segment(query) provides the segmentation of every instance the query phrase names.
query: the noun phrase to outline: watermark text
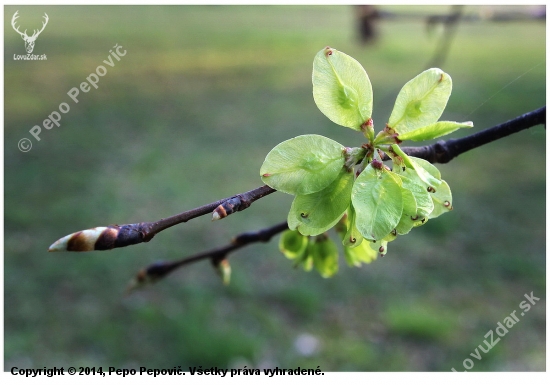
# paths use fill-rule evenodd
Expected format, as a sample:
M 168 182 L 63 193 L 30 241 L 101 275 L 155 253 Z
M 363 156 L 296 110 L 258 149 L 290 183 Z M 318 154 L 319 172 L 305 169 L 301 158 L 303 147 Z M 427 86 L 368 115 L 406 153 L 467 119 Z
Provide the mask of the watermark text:
M 71 88 L 67 93 L 70 101 L 60 103 L 57 109 L 53 111 L 43 120 L 42 125 L 35 125 L 28 131 L 36 141 L 41 141 L 41 136 L 43 129 L 50 130 L 55 127 L 60 127 L 63 116 L 69 112 L 71 108 L 70 102 L 79 103 L 79 96 L 81 92 L 88 93 L 92 88 L 97 89 L 101 78 L 105 76 L 108 72 L 108 68 L 114 67 L 118 61 L 127 54 L 127 51 L 117 44 L 108 52 L 110 52 L 106 60 L 103 60 L 104 65 L 97 66 L 94 72 L 90 73 L 78 87 Z M 28 152 L 32 147 L 32 141 L 27 138 L 21 138 L 18 143 L 19 150 L 23 152 Z

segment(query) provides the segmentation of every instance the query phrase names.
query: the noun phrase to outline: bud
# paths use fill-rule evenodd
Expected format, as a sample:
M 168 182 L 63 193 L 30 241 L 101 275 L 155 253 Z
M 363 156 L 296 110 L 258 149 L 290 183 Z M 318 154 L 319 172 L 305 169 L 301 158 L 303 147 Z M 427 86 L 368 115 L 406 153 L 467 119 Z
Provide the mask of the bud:
M 382 169 L 383 165 L 382 161 L 375 159 L 373 159 L 371 163 L 372 167 L 376 169 Z
M 48 251 L 52 252 L 61 251 L 82 251 L 105 250 L 136 244 L 144 241 L 144 231 L 140 224 L 132 224 L 128 225 L 111 225 L 107 227 L 97 227 L 70 234 L 56 241 L 49 247 Z
M 80 231 L 66 236 L 56 241 L 50 246 L 48 251 L 52 252 L 59 251 L 91 251 L 95 250 L 95 244 L 102 235 L 105 234 L 104 239 L 116 237 L 114 230 L 107 227 L 97 227 L 91 229 Z
M 223 284 L 227 286 L 230 282 L 231 272 L 231 268 L 229 263 L 227 259 L 225 258 L 223 259 L 219 260 L 213 260 L 212 262 L 218 274 L 222 279 Z
M 222 219 L 231 214 L 239 210 L 241 206 L 241 200 L 238 196 L 227 200 L 221 204 L 213 211 L 212 220 L 217 220 Z

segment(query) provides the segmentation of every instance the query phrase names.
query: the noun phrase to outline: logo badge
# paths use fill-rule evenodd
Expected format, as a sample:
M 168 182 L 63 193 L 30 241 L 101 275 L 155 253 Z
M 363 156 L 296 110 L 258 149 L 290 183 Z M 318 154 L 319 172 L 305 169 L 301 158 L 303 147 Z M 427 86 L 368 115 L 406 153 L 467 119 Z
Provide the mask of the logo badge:
M 11 25 L 15 31 L 20 34 L 25 43 L 25 49 L 30 55 L 33 51 L 37 37 L 42 33 L 48 22 L 49 18 L 45 12 L 45 16 L 43 16 L 45 20 L 40 30 L 34 30 L 32 36 L 28 36 L 26 32 L 27 30 L 23 32 L 19 31 L 19 29 L 16 25 L 16 20 L 19 16 L 18 15 L 18 11 L 12 16 Z

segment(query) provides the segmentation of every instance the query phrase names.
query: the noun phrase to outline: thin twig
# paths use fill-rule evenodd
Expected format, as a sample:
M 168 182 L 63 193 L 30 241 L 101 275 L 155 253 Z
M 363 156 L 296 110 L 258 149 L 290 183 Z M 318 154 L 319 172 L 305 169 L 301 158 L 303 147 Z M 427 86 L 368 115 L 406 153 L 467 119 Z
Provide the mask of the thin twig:
M 249 207 L 255 201 L 276 191 L 267 185 L 265 185 L 243 193 L 198 207 L 164 219 L 148 224 L 144 237 L 144 241 L 148 241 L 155 235 L 161 231 L 178 224 L 186 222 L 192 219 L 209 213 L 216 212 L 220 218 L 214 218 L 219 219 L 224 217 L 218 213 L 223 209 L 227 215 L 237 211 L 241 211 Z M 220 208 L 219 212 L 214 210 Z M 231 208 L 227 207 L 230 203 Z
M 220 219 L 232 213 L 246 209 L 255 201 L 276 191 L 267 184 L 247 192 L 223 199 L 153 222 L 146 222 L 124 225 L 112 225 L 105 227 L 99 227 L 74 233 L 60 239 L 50 246 L 49 251 L 81 251 L 106 250 L 150 241 L 156 234 L 168 228 L 206 214 L 213 213 L 213 219 Z M 462 138 L 440 141 L 432 145 L 417 147 L 404 147 L 403 151 L 409 155 L 422 158 L 432 163 L 446 163 L 465 152 L 520 131 L 540 124 L 544 124 L 546 120 L 546 106 L 522 115 L 507 122 Z
M 269 242 L 273 236 L 282 232 L 289 228 L 286 221 L 273 226 L 256 231 L 242 233 L 234 237 L 228 245 L 210 250 L 174 261 L 158 261 L 140 270 L 130 285 L 128 289 L 132 290 L 145 284 L 156 282 L 175 270 L 183 266 L 206 259 L 210 259 L 215 267 L 223 260 L 227 259 L 229 253 L 253 243 L 260 242 Z

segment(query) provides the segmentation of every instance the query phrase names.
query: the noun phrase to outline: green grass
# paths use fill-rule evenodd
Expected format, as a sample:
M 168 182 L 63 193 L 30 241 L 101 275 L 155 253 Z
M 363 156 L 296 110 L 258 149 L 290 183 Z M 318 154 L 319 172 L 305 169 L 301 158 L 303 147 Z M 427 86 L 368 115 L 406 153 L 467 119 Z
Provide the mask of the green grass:
M 217 223 L 204 216 L 161 233 L 148 243 L 114 251 L 79 254 L 50 254 L 45 251 L 54 240 L 77 230 L 113 223 L 130 223 L 156 219 L 260 186 L 258 170 L 267 152 L 278 143 L 296 135 L 317 133 L 354 147 L 363 141 L 357 133 L 336 126 L 317 110 L 311 94 L 311 68 L 314 54 L 328 44 L 360 60 L 373 83 L 375 129 L 383 127 L 401 85 L 422 71 L 433 53 L 438 36 L 426 36 L 424 23 L 409 20 L 380 22 L 377 45 L 363 47 L 356 42 L 354 8 L 322 6 L 164 6 L 9 6 L 5 8 L 4 235 L 4 309 L 5 367 L 84 366 L 150 367 L 235 366 L 321 367 L 324 371 L 446 371 L 457 368 L 483 340 L 486 333 L 518 306 L 526 292 L 545 298 L 545 130 L 539 126 L 464 154 L 439 169 L 453 190 L 454 211 L 431 222 L 391 244 L 388 256 L 356 270 L 341 264 L 340 272 L 331 280 L 297 269 L 277 251 L 277 241 L 250 246 L 231 257 L 232 285 L 224 287 L 208 262 L 191 265 L 150 288 L 124 298 L 125 285 L 139 269 L 157 259 L 170 260 L 224 244 L 237 233 L 267 226 L 284 219 L 292 198 L 279 192 L 256 202 L 251 208 Z M 545 24 L 540 22 L 504 23 L 461 23 L 443 68 L 454 79 L 453 93 L 442 119 L 473 120 L 475 132 L 545 105 Z M 543 298 L 473 370 L 545 370 L 545 302 Z M 34 54 L 48 54 L 47 62 L 15 61 L 12 55 L 25 53 L 23 42 L 9 24 L 15 9 L 19 9 L 21 27 L 32 29 L 46 11 L 51 21 L 37 40 Z M 81 93 L 77 105 L 66 94 L 105 61 L 115 43 L 128 51 L 88 94 Z M 42 131 L 40 143 L 27 133 L 64 102 L 72 107 L 56 128 Z M 293 343 L 304 332 L 318 339 L 320 347 L 310 356 L 300 356 Z M 34 146 L 29 153 L 18 152 L 17 141 L 30 136 Z M 403 11 L 446 13 L 447 7 L 398 8 Z

